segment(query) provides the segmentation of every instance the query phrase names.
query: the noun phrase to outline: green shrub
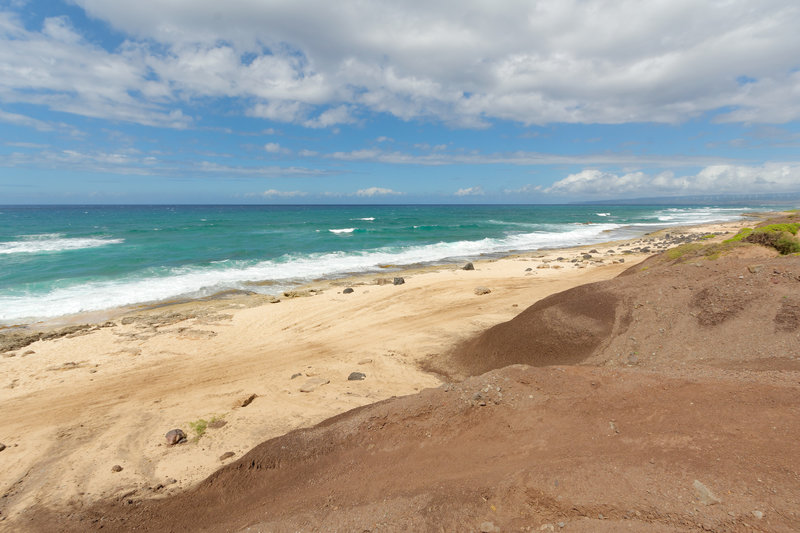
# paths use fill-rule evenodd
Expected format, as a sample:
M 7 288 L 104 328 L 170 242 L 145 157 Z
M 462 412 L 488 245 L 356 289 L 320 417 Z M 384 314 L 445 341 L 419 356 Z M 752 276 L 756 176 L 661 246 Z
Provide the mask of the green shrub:
M 783 255 L 793 254 L 800 252 L 800 242 L 792 235 L 787 232 L 782 232 L 776 241 L 775 248 Z

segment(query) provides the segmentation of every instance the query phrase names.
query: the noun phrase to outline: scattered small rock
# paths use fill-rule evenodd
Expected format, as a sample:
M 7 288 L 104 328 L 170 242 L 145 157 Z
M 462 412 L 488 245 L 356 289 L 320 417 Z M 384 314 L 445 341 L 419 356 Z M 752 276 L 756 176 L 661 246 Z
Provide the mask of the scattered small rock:
M 697 497 L 702 504 L 707 505 L 712 505 L 717 504 L 721 502 L 721 500 L 713 494 L 713 492 L 702 483 L 698 480 L 694 480 L 693 484 Z
M 207 427 L 213 429 L 218 429 L 224 427 L 227 423 L 227 421 L 223 419 L 218 419 L 212 421 L 207 424 Z
M 468 262 L 461 268 L 464 270 L 475 270 L 474 266 L 472 262 Z
M 185 433 L 180 429 L 174 429 L 167 432 L 165 436 L 168 445 L 174 445 L 186 442 L 187 438 Z
M 349 382 L 350 381 L 363 380 L 366 378 L 366 374 L 362 372 L 351 372 L 347 378 Z
M 241 407 L 245 407 L 251 404 L 253 402 L 252 401 L 258 396 L 254 393 L 244 398 L 239 402 L 239 406 Z
M 747 267 L 750 273 L 755 274 L 759 272 L 763 269 L 763 265 L 759 264 L 757 265 L 751 265 Z
M 592 249 L 588 252 L 591 254 L 597 254 L 600 252 L 596 249 Z
M 524 270 L 527 272 L 534 270 L 530 267 L 529 267 Z
M 474 293 L 477 295 L 483 295 L 491 293 L 490 289 L 486 287 L 478 287 L 474 289 Z
M 763 519 L 764 514 L 762 511 L 758 510 L 755 510 L 750 513 L 755 517 L 755 518 L 759 520 Z
M 6 445 L 5 445 L 2 443 L 0 443 L 0 452 L 1 452 L 6 449 Z
M 111 471 L 115 473 L 120 472 L 123 470 L 123 469 L 124 468 L 119 465 L 114 465 L 113 467 L 112 465 Z
M 405 283 L 405 281 L 403 277 L 395 277 L 393 280 L 393 285 L 401 285 Z
M 344 294 L 349 294 L 354 292 L 354 289 L 349 287 L 347 288 L 346 288 L 341 292 Z
M 373 362 L 373 359 L 371 358 L 365 358 L 358 361 L 359 366 L 360 365 L 368 364 Z
M 500 528 L 496 526 L 491 522 L 487 521 L 480 524 L 480 528 L 479 529 L 481 533 L 492 533 L 501 532 Z
M 177 480 L 173 478 L 167 478 L 164 483 L 165 486 L 177 483 Z
M 318 378 L 312 378 L 306 381 L 304 385 L 300 387 L 300 392 L 312 392 L 321 386 L 328 384 L 330 382 L 328 379 L 322 378 L 316 377 Z
M 231 451 L 229 451 L 224 453 L 219 457 L 219 458 L 220 461 L 224 461 L 230 458 L 235 456 L 235 453 Z
M 584 259 L 592 259 L 593 256 L 592 255 L 587 253 L 588 254 L 583 254 L 582 257 Z

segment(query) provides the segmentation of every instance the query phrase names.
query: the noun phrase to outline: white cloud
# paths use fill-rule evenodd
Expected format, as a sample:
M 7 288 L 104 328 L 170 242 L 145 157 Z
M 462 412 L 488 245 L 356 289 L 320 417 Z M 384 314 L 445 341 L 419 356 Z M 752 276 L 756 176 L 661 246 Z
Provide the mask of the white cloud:
M 287 154 L 292 151 L 283 147 L 277 143 L 270 142 L 265 144 L 264 147 L 265 151 L 272 154 L 278 154 L 280 153 Z
M 549 194 L 563 196 L 626 197 L 705 194 L 755 194 L 769 192 L 794 192 L 800 190 L 800 163 L 767 163 L 761 166 L 721 165 L 707 166 L 694 175 L 678 176 L 669 171 L 656 174 L 648 174 L 640 171 L 620 174 L 592 169 L 587 169 L 558 180 L 543 191 Z
M 483 190 L 479 185 L 474 187 L 464 188 L 457 190 L 453 195 L 461 197 L 466 196 L 480 196 L 485 194 Z
M 401 195 L 405 193 L 392 190 L 392 189 L 376 187 L 371 187 L 364 189 L 358 190 L 355 194 L 356 196 L 363 197 L 385 196 L 392 195 Z
M 270 189 L 265 191 L 257 193 L 248 193 L 244 196 L 250 197 L 279 198 L 288 198 L 303 197 L 308 195 L 308 193 L 303 191 L 281 191 L 274 189 Z
M 405 120 L 435 120 L 457 127 L 486 127 L 496 118 L 528 124 L 569 123 L 679 122 L 713 110 L 724 110 L 717 120 L 782 123 L 800 119 L 800 72 L 796 71 L 800 36 L 800 8 L 792 0 L 730 0 L 725 2 L 667 1 L 540 0 L 535 2 L 466 0 L 455 5 L 447 2 L 378 2 L 303 0 L 280 2 L 228 1 L 222 11 L 217 1 L 147 0 L 74 0 L 89 16 L 106 22 L 129 38 L 117 50 L 107 51 L 87 40 L 63 17 L 46 19 L 39 29 L 26 29 L 18 17 L 0 13 L 0 96 L 4 101 L 33 103 L 72 113 L 166 127 L 188 127 L 194 120 L 180 109 L 206 98 L 236 98 L 254 116 L 321 129 L 351 123 L 370 113 L 388 113 Z

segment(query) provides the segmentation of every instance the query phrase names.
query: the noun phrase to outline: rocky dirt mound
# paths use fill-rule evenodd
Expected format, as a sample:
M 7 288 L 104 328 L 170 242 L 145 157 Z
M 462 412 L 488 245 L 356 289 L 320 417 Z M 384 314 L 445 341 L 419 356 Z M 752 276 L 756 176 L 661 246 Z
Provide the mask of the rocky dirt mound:
M 32 521 L 17 524 L 24 530 L 51 531 L 487 531 L 637 531 L 738 530 L 791 531 L 800 527 L 797 469 L 800 453 L 796 445 L 799 433 L 797 381 L 770 384 L 732 379 L 687 380 L 628 369 L 511 366 L 482 376 L 352 411 L 311 429 L 297 431 L 262 444 L 187 493 L 159 501 L 123 500 L 58 514 L 42 510 L 31 515 Z
M 456 348 L 447 360 L 430 362 L 431 369 L 450 376 L 474 375 L 515 363 L 541 366 L 557 364 L 630 365 L 658 367 L 686 364 L 712 364 L 732 369 L 749 367 L 761 359 L 762 368 L 800 368 L 800 256 L 777 256 L 755 245 L 741 244 L 721 255 L 706 253 L 717 248 L 690 248 L 685 255 L 662 254 L 630 269 L 616 279 L 575 288 L 541 300 L 509 322 L 497 325 Z

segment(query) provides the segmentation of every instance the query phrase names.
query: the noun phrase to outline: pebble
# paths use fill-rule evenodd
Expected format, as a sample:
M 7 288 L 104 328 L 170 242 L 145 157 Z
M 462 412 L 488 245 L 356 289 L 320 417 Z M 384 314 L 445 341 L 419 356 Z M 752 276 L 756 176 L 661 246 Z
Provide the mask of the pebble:
M 124 469 L 119 465 L 114 465 L 111 469 L 112 472 L 120 472 Z
M 229 451 L 224 453 L 219 457 L 220 462 L 235 456 L 235 453 L 231 451 Z
M 475 270 L 474 266 L 472 262 L 468 262 L 461 268 L 464 270 Z
M 693 487 L 700 502 L 706 505 L 712 505 L 720 503 L 721 501 L 719 498 L 715 496 L 711 490 L 698 480 L 694 480 Z
M 490 289 L 486 287 L 478 287 L 474 289 L 474 293 L 477 295 L 483 295 L 491 293 Z
M 753 512 L 752 510 L 752 515 L 757 519 L 762 520 L 764 515 L 762 511 L 758 510 L 754 510 Z
M 0 443 L 0 452 L 6 449 L 6 445 L 5 445 L 2 443 Z
M 347 288 L 346 288 L 341 292 L 344 294 L 350 294 L 354 292 L 354 289 L 349 287 Z
M 169 445 L 174 445 L 186 442 L 187 438 L 185 433 L 180 429 L 174 429 L 167 432 L 165 436 L 166 440 Z
M 305 384 L 299 388 L 300 392 L 312 392 L 321 386 L 328 384 L 330 381 L 324 378 L 312 378 L 307 380 Z
M 490 533 L 501 532 L 500 528 L 494 525 L 493 522 L 488 522 L 488 521 L 480 524 L 480 529 L 479 529 L 481 533 Z
M 405 281 L 403 277 L 395 277 L 393 280 L 393 285 L 401 285 L 405 283 Z
M 364 359 L 359 360 L 357 364 L 362 365 L 371 363 L 374 361 L 370 358 L 364 358 Z
M 365 374 L 361 372 L 351 372 L 347 378 L 349 382 L 350 381 L 363 380 L 366 378 L 366 374 Z

